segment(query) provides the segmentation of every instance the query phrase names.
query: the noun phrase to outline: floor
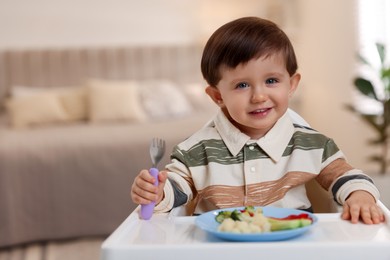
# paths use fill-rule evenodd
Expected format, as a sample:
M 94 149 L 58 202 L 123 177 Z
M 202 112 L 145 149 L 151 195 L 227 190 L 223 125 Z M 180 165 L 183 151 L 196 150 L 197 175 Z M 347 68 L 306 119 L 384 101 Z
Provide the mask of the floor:
M 0 260 L 71 260 L 100 260 L 100 249 L 101 245 L 105 238 L 97 237 L 99 238 L 88 238 L 71 240 L 58 242 L 42 243 L 37 243 L 26 246 L 13 247 L 12 249 L 0 249 Z

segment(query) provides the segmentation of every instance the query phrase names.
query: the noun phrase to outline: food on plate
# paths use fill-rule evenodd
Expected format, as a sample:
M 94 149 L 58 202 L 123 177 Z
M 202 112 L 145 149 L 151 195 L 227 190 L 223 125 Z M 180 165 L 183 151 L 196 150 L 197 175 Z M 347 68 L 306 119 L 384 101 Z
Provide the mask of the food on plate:
M 276 231 L 280 230 L 293 229 L 311 225 L 313 221 L 310 216 L 306 213 L 301 213 L 303 214 L 294 215 L 290 215 L 284 218 L 276 218 L 268 217 L 268 221 L 270 222 L 271 226 L 271 231 Z
M 311 225 L 313 221 L 309 215 L 310 214 L 304 213 L 295 215 L 295 214 L 282 218 L 269 217 L 265 217 L 263 214 L 262 208 L 255 208 L 252 206 L 248 206 L 243 209 L 244 210 L 222 211 L 219 212 L 215 219 L 220 224 L 217 229 L 222 232 L 245 233 L 259 233 L 292 229 L 294 229 L 306 226 Z

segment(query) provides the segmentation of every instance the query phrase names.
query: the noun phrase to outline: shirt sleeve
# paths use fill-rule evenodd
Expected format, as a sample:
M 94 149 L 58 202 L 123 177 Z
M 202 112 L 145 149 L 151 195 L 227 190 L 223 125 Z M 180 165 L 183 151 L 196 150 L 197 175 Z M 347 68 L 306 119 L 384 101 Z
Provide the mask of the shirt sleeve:
M 168 173 L 168 178 L 165 186 L 164 187 L 164 197 L 162 201 L 155 207 L 155 212 L 167 212 L 174 208 L 185 204 L 190 201 L 194 198 L 194 187 L 192 179 L 190 170 L 185 164 L 180 156 L 175 157 L 175 153 L 179 153 L 177 149 L 172 156 L 172 162 L 166 166 Z
M 330 192 L 333 196 L 334 199 L 338 204 L 343 205 L 350 194 L 355 191 L 362 190 L 369 192 L 377 201 L 379 198 L 379 192 L 370 177 L 365 174 L 360 170 L 355 168 L 348 164 L 343 153 L 338 148 L 336 144 L 330 139 L 329 139 L 324 149 L 323 158 L 322 169 L 320 173 L 316 178 L 320 185 Z
M 335 201 L 341 205 L 343 205 L 350 194 L 355 191 L 360 190 L 366 191 L 370 193 L 374 197 L 376 201 L 378 200 L 380 195 L 379 192 L 371 178 L 365 174 L 360 170 L 356 169 L 352 169 L 336 179 L 332 184 L 330 188 Z

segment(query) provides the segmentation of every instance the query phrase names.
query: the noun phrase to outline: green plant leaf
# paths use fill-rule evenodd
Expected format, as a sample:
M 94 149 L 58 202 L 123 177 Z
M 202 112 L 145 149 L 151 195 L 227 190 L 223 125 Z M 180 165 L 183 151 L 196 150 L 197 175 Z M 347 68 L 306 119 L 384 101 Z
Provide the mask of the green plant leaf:
M 372 84 L 369 80 L 360 77 L 356 77 L 354 81 L 354 84 L 361 93 L 371 98 L 375 99 L 379 101 L 374 88 Z
M 389 78 L 390 80 L 390 67 L 388 68 L 386 68 L 382 69 L 381 74 L 382 79 L 387 78 Z
M 364 64 L 369 66 L 371 67 L 373 66 L 369 63 L 367 59 L 362 56 L 363 55 L 358 54 L 357 56 L 359 61 Z
M 386 52 L 384 44 L 380 43 L 376 43 L 377 52 L 378 52 L 381 62 L 381 64 L 384 64 L 385 60 Z

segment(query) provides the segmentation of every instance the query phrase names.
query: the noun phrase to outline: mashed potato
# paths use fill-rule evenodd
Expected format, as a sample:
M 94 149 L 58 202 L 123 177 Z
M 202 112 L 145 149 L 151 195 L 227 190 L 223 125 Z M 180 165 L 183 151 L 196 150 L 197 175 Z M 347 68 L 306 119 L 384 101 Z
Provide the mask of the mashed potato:
M 261 208 L 258 208 L 252 213 L 243 212 L 240 216 L 241 216 L 241 220 L 234 220 L 231 218 L 225 218 L 219 226 L 218 230 L 223 232 L 244 233 L 256 233 L 271 232 L 271 225 L 266 217 L 262 213 Z

